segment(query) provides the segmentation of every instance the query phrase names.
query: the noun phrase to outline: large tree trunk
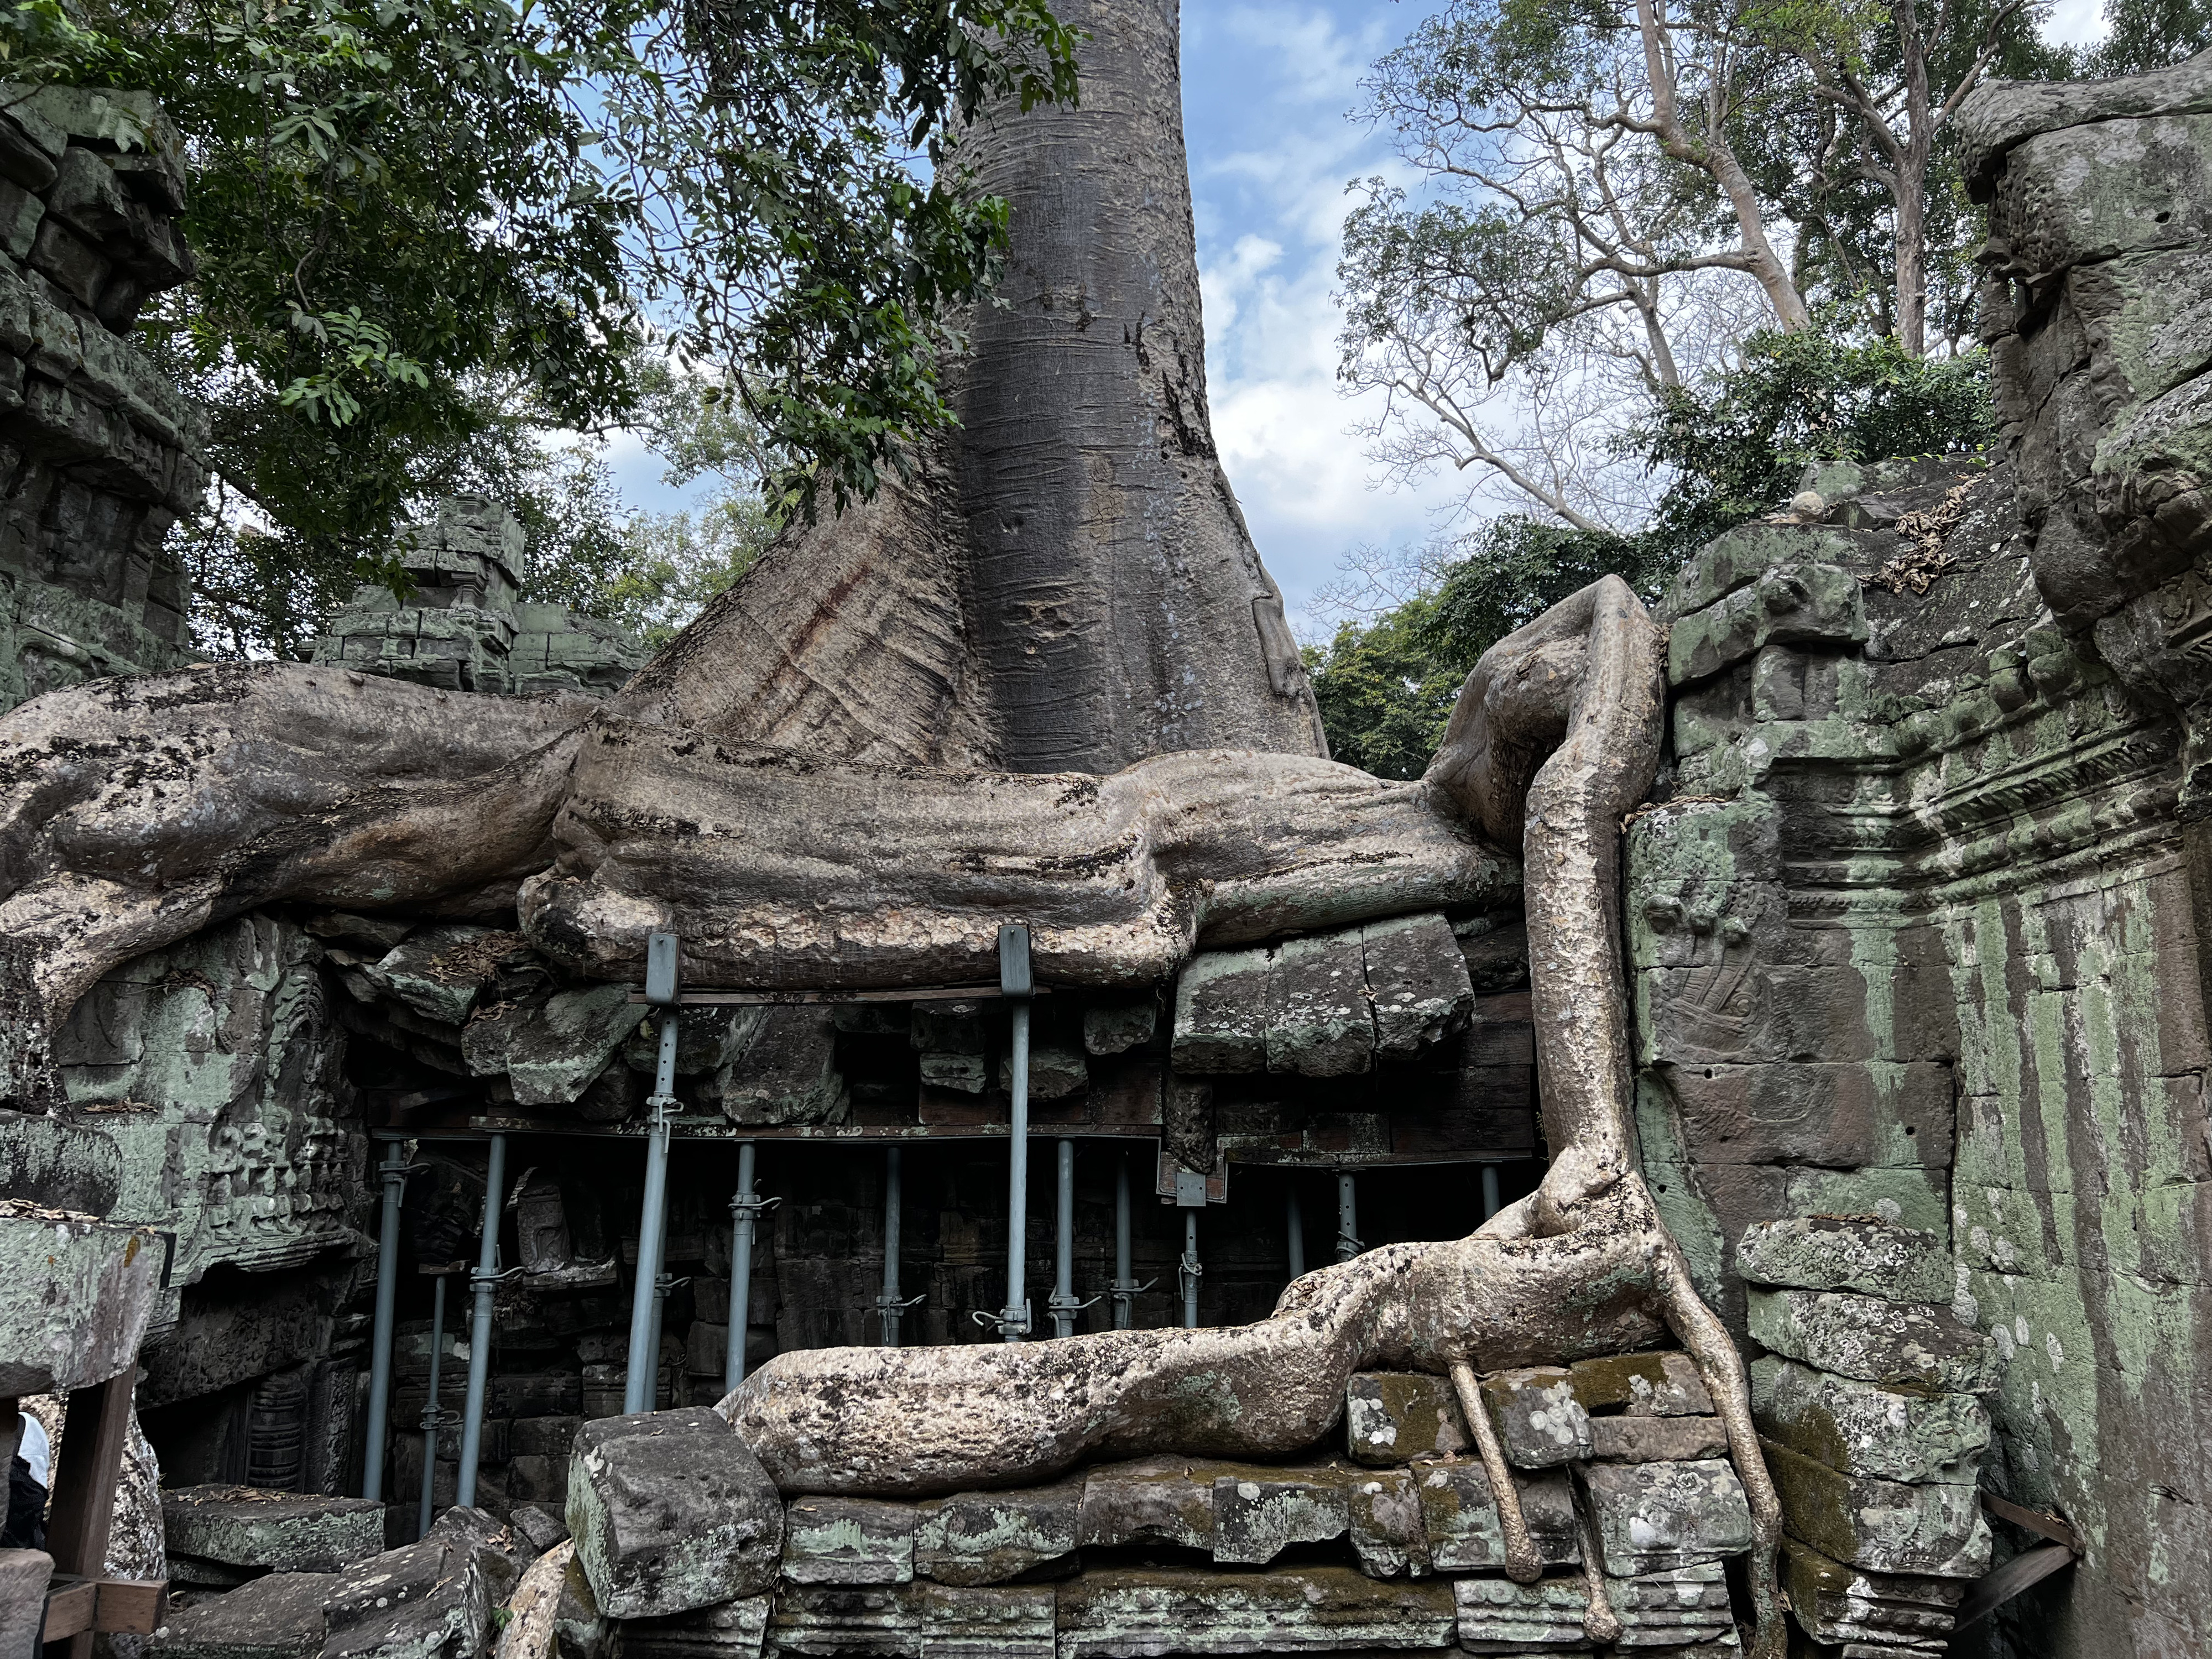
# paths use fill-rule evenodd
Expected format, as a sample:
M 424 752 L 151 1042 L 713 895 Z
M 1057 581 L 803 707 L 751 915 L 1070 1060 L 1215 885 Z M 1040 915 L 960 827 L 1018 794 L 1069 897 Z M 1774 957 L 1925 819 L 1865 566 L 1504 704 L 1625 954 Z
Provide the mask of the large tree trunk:
M 959 156 L 1012 206 L 1012 257 L 998 296 L 971 318 L 972 351 L 947 367 L 948 394 L 963 424 L 920 458 L 915 479 L 836 520 L 788 537 L 631 684 L 623 714 L 836 759 L 1106 774 L 1159 752 L 1247 747 L 1318 757 L 1327 746 L 1275 586 L 1261 562 L 1215 452 L 1206 403 L 1202 321 L 1182 131 L 1176 0 L 1068 0 L 1060 15 L 1093 35 L 1081 51 L 1082 105 L 1024 115 L 1003 108 L 970 133 Z

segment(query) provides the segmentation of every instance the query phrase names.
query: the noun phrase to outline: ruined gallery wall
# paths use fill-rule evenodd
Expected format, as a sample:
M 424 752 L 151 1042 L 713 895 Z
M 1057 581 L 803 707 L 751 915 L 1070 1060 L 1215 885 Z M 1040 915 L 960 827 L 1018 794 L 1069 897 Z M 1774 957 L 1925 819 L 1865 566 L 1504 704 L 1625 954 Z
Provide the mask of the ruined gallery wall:
M 2068 1516 L 2085 1539 L 2085 1559 L 1985 1626 L 1988 1651 L 2076 1656 L 2196 1654 L 2212 1645 L 2212 1147 L 2208 1149 L 2204 803 L 2197 780 L 2208 605 L 2199 566 L 2207 441 L 2212 126 L 2199 70 L 2102 86 L 1997 92 L 1969 124 L 1993 218 L 1984 318 L 2008 440 L 1996 465 L 1965 459 L 1817 471 L 1790 512 L 1722 538 L 1668 593 L 1672 775 L 1629 832 L 1628 925 L 1643 1045 L 1639 1120 L 1646 1163 L 1705 1286 L 1754 1355 L 1802 1344 L 1803 1318 L 1735 1259 L 1747 1223 L 1787 1214 L 1878 1212 L 1938 1235 L 1956 1263 L 1949 1312 L 1927 1308 L 1928 1332 L 1979 1326 L 1996 1345 L 1983 1486 Z M 1792 1483 L 1787 1454 L 1777 1461 L 1793 1535 L 1852 1530 L 1837 1511 L 1923 1513 L 1977 1474 L 1972 1454 L 1905 1488 Z M 1801 1443 L 1755 1365 L 1762 1430 Z

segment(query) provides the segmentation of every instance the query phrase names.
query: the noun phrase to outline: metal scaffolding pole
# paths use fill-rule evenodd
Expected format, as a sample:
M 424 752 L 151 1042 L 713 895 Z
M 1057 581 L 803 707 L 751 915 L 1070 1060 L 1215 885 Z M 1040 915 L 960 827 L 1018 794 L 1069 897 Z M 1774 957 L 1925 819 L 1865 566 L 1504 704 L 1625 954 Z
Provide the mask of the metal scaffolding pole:
M 659 1358 L 656 1336 L 665 1231 L 666 1175 L 680 1017 L 675 1002 L 678 988 L 678 940 L 672 933 L 657 933 L 648 935 L 646 987 L 647 1002 L 661 1009 L 654 1093 L 648 1102 L 650 1124 L 625 1382 L 625 1413 L 634 1414 L 654 1409 Z
M 1012 1024 L 1012 1054 L 1009 1206 L 1006 1304 L 996 1320 L 1002 1338 L 1010 1343 L 1024 1340 L 1031 1329 L 1030 1309 L 1025 1292 L 1028 1152 L 1028 1097 L 1031 1003 L 1034 987 L 1028 929 L 1018 924 L 1002 925 L 999 936 L 1002 993 L 1009 1000 Z
M 507 1142 L 506 1135 L 497 1133 L 489 1137 L 483 1218 L 477 1268 L 471 1277 L 474 1302 L 456 1504 L 465 1507 L 474 1505 L 492 1329 L 494 1291 L 499 1279 L 499 1233 L 502 1208 Z
M 738 1189 L 731 1202 L 733 1227 L 725 1376 L 726 1392 L 734 1390 L 744 1378 L 746 1364 L 745 1347 L 750 1303 L 750 1289 L 757 1224 L 760 1214 L 772 1200 L 763 1200 L 755 1196 L 756 1149 L 753 1141 L 740 1142 Z
M 1071 1138 L 1060 1139 L 1056 1146 L 1056 1245 L 1054 1291 L 1048 1301 L 1055 1338 L 1075 1334 L 1077 1316 L 1086 1304 L 1078 1300 L 1073 1293 L 1074 1178 L 1075 1143 Z
M 901 1323 L 904 1311 L 923 1301 L 923 1296 L 901 1299 L 900 1251 L 902 1216 L 902 1150 L 895 1145 L 886 1148 L 886 1170 L 883 1284 L 877 1306 L 881 1321 L 880 1346 L 891 1348 L 902 1346 Z
M 1499 1165 L 1492 1162 L 1482 1164 L 1480 1170 L 1481 1214 L 1483 1220 L 1487 1221 L 1496 1215 L 1500 1207 L 1500 1183 Z
M 444 1337 L 447 1279 L 449 1275 L 441 1266 L 434 1280 L 434 1313 L 428 1388 L 428 1401 L 421 1420 L 424 1438 L 422 1484 L 418 1504 L 416 1539 L 422 1538 L 430 1528 L 434 1506 L 434 1471 L 438 1436 L 445 1416 L 440 1407 L 440 1383 Z
M 1200 1283 L 1203 1272 L 1198 1254 L 1198 1209 L 1193 1206 L 1185 1210 L 1185 1249 L 1178 1266 L 1183 1304 L 1183 1324 L 1186 1328 L 1195 1328 L 1199 1322 Z
M 392 1373 L 400 1218 L 407 1170 L 404 1142 L 396 1138 L 387 1142 L 386 1159 L 380 1171 L 384 1188 L 380 1239 L 362 1497 L 381 1501 Z
M 1115 1270 L 1110 1290 L 1114 1329 L 1127 1329 L 1133 1327 L 1134 1297 L 1144 1287 L 1138 1285 L 1133 1277 L 1132 1212 L 1128 1155 L 1125 1151 L 1119 1158 L 1116 1178 L 1115 1232 Z
M 1356 1179 L 1352 1172 L 1342 1171 L 1338 1176 L 1339 1222 L 1335 1254 L 1338 1261 L 1350 1261 L 1363 1252 L 1365 1247 L 1358 1237 Z
M 1290 1279 L 1295 1280 L 1305 1274 L 1304 1234 L 1300 1200 L 1294 1175 L 1287 1189 L 1286 1206 L 1286 1255 Z

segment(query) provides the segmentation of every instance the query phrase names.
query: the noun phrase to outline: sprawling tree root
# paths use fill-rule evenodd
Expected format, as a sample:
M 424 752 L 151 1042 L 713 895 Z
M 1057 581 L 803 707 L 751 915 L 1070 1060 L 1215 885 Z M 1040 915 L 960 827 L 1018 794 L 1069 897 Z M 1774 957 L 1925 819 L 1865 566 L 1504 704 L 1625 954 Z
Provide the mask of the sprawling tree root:
M 1626 584 L 1607 578 L 1486 653 L 1462 690 L 1446 741 L 1424 781 L 1495 837 L 1521 832 L 1544 1123 L 1556 1157 L 1539 1191 L 1458 1242 L 1389 1246 L 1307 1275 L 1288 1287 L 1270 1319 L 1231 1329 L 1111 1332 L 1029 1346 L 811 1351 L 778 1356 L 750 1377 L 720 1407 L 787 1492 L 916 1495 L 1047 1479 L 1085 1457 L 1158 1450 L 1202 1455 L 1284 1455 L 1311 1444 L 1336 1421 L 1350 1374 L 1377 1364 L 1444 1373 L 1562 1361 L 1635 1346 L 1668 1326 L 1698 1365 L 1724 1422 L 1758 1534 L 1753 1582 L 1759 1659 L 1779 1659 L 1784 1639 L 1773 1586 L 1780 1508 L 1758 1449 L 1741 1358 L 1700 1297 L 1632 1160 L 1626 986 L 1617 945 L 1619 819 L 1647 790 L 1656 761 L 1662 704 L 1657 632 Z

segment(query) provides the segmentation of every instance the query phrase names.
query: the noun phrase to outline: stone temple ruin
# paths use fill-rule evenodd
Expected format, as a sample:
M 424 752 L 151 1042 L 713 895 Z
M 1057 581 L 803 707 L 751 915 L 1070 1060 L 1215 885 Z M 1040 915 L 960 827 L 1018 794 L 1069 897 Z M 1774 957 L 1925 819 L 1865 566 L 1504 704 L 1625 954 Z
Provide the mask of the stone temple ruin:
M 1984 88 L 1960 112 L 1972 187 L 1991 213 L 1983 317 L 2008 434 L 1992 453 L 1814 469 L 1791 502 L 1705 548 L 1649 613 L 1616 581 L 1587 590 L 1484 659 L 1426 780 L 1389 786 L 1301 751 L 1309 699 L 1279 659 L 1279 601 L 1218 503 L 1197 351 L 1187 219 L 1140 280 L 1095 246 L 1085 281 L 1101 314 L 1136 292 L 1151 331 L 1086 329 L 1085 372 L 1172 404 L 1114 465 L 1152 483 L 1214 644 L 1209 720 L 1249 702 L 1245 740 L 1170 741 L 1188 712 L 1103 697 L 1109 736 L 1150 718 L 1114 766 L 1023 763 L 1062 738 L 996 667 L 1004 623 L 934 563 L 1004 415 L 980 368 L 960 391 L 971 451 L 774 553 L 662 658 L 514 599 L 516 539 L 488 503 L 448 503 L 409 539 L 415 598 L 356 603 L 309 662 L 73 679 L 173 666 L 117 620 L 155 590 L 66 516 L 109 463 L 52 447 L 30 396 L 0 434 L 25 452 L 9 501 L 20 708 L 0 720 L 1 1390 L 68 1398 L 46 1555 L 0 1553 L 0 1653 L 28 1652 L 29 1632 L 182 1659 L 1051 1655 L 2166 1656 L 2212 1648 L 2212 1299 L 2205 1290 L 2212 851 L 2203 832 L 2212 58 L 2130 81 Z M 1145 8 L 1096 13 L 1082 121 L 1137 118 L 1180 173 L 1172 61 Z M 104 315 L 43 264 L 33 240 L 21 305 L 84 344 Z M 140 145 L 55 118 L 57 179 L 88 156 L 134 190 Z M 1036 257 L 976 334 L 1025 327 L 1067 273 Z M 76 383 L 3 336 L 30 386 Z M 1088 631 L 1042 640 L 1071 677 Z

